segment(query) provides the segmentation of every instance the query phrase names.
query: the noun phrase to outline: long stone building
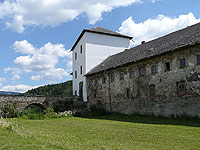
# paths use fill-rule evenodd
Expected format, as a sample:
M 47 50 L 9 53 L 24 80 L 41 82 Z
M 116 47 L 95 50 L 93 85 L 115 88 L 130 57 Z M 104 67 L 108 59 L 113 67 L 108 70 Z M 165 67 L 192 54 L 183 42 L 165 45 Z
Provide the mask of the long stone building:
M 93 68 L 86 74 L 87 86 L 87 98 L 89 106 L 96 106 L 103 107 L 108 111 L 120 112 L 127 114 L 135 113 L 153 115 L 159 115 L 168 117 L 173 116 L 189 115 L 190 116 L 200 116 L 200 23 L 194 25 L 148 42 L 144 42 L 140 45 L 123 51 L 109 57 Z

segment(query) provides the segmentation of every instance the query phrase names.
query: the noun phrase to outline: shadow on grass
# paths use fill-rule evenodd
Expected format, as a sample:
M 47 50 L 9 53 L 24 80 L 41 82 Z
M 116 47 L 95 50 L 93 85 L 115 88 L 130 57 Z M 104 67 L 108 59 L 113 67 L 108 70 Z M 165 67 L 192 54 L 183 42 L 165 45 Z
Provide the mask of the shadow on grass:
M 176 125 L 187 126 L 196 127 L 200 127 L 200 119 L 198 118 L 191 118 L 187 117 L 179 118 L 172 118 L 158 117 L 150 116 L 132 115 L 114 114 L 106 114 L 108 115 L 98 116 L 85 116 L 82 118 L 95 119 L 109 120 L 116 121 L 127 122 L 134 123 L 151 124 L 168 125 Z

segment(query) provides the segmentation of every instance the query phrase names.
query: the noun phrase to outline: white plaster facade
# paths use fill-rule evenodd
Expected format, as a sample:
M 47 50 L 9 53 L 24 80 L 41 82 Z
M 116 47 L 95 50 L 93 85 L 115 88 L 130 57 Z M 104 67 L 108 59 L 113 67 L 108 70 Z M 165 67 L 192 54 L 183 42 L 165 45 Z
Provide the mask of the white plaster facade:
M 85 103 L 87 100 L 86 82 L 86 78 L 83 76 L 90 70 L 94 67 L 100 63 L 109 56 L 123 51 L 128 48 L 129 48 L 130 44 L 130 38 L 127 38 L 123 37 L 97 33 L 85 32 L 74 48 L 73 51 L 73 95 L 78 95 L 79 97 L 79 83 L 83 81 L 83 99 Z M 77 55 L 77 59 L 75 59 L 75 55 Z M 82 54 L 81 51 L 81 44 L 82 46 Z M 81 65 L 82 67 L 82 75 L 81 72 Z M 76 75 L 77 73 L 77 77 L 75 77 Z

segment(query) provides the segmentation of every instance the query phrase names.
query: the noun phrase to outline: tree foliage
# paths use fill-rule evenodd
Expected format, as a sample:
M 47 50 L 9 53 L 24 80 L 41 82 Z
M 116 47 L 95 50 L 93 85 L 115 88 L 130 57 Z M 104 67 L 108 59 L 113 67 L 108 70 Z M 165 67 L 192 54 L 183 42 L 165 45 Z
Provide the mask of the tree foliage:
M 29 90 L 22 95 L 26 96 L 37 96 L 41 95 L 50 96 L 62 96 L 60 95 L 67 96 L 72 96 L 72 80 L 68 80 L 70 81 L 63 82 L 63 83 L 47 85 L 43 86 L 30 90 Z

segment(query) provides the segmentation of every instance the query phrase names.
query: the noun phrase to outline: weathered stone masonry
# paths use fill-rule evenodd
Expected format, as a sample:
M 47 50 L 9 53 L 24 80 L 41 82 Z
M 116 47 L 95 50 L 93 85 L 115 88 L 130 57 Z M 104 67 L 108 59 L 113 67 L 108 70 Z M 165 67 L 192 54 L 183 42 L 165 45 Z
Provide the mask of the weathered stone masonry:
M 61 101 L 73 101 L 74 103 L 74 105 L 81 105 L 82 103 L 79 99 L 78 97 L 74 97 L 58 96 L 53 97 L 43 96 L 22 96 L 18 95 L 14 96 L 10 95 L 0 95 L 0 112 L 2 107 L 3 108 L 6 104 L 14 104 L 16 105 L 16 109 L 21 112 L 22 111 L 28 106 L 34 104 L 32 105 L 36 105 L 42 108 L 43 109 L 45 109 L 49 107 L 53 108 L 53 103 Z
M 176 116 L 179 115 L 200 116 L 200 65 L 197 61 L 197 56 L 200 55 L 200 45 L 196 45 L 181 49 L 161 55 L 142 60 L 135 63 L 130 63 L 126 65 L 112 69 L 87 76 L 88 105 L 101 105 L 108 111 L 120 112 L 122 113 L 129 114 L 134 113 L 154 115 L 158 116 L 159 115 L 169 117 L 172 115 Z M 181 68 L 180 63 L 181 59 L 185 59 L 186 65 Z M 167 70 L 167 61 L 170 68 Z M 152 74 L 152 68 L 156 72 Z M 141 72 L 144 71 L 144 75 L 140 75 Z M 151 67 L 155 65 L 156 66 L 154 69 Z M 139 69 L 144 68 L 144 70 Z

